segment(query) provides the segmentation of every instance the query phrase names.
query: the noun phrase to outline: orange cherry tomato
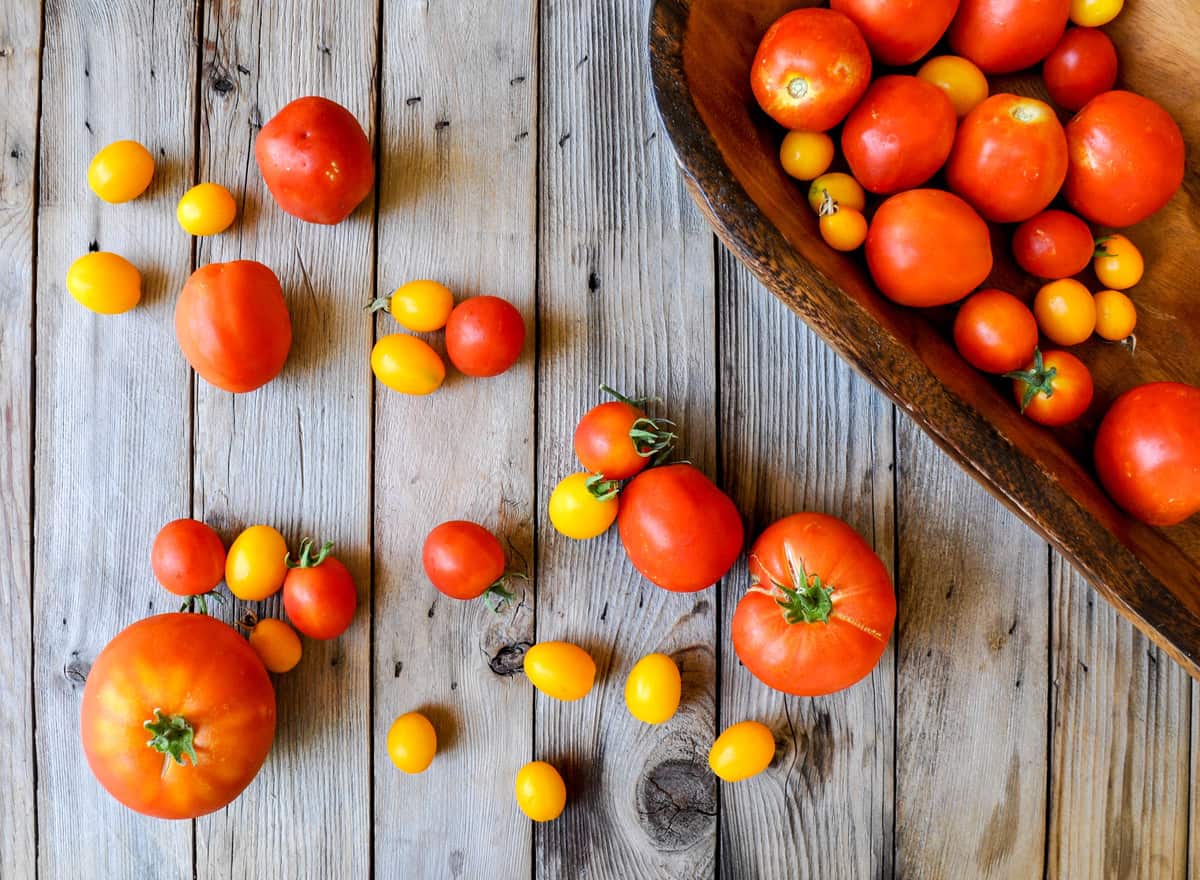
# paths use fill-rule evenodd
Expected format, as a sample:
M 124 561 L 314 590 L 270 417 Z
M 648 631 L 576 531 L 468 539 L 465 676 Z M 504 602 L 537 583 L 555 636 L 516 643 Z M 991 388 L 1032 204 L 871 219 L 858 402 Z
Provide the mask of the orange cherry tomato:
M 269 671 L 276 674 L 288 672 L 299 663 L 302 655 L 302 647 L 300 639 L 295 630 L 283 621 L 271 618 L 258 619 L 252 614 L 248 614 L 244 625 L 249 627 L 250 631 L 248 638 L 249 643 Z
M 1035 352 L 1034 360 L 1024 370 L 1007 374 L 1013 381 L 1014 396 L 1024 415 L 1039 424 L 1055 427 L 1065 425 L 1079 418 L 1087 409 L 1093 397 L 1093 382 L 1089 369 L 1078 358 L 1065 351 L 1053 350 L 1043 353 L 1039 350 Z
M 987 80 L 981 69 L 965 58 L 951 55 L 943 55 L 927 60 L 917 72 L 917 76 L 936 86 L 945 93 L 959 118 L 963 117 L 989 96 L 989 88 Z
M 1067 278 L 1051 282 L 1040 289 L 1035 298 L 1033 310 L 1042 333 L 1057 344 L 1067 346 L 1082 343 L 1092 335 L 1096 325 L 1096 310 L 1094 298 L 1085 286 L 1074 279 Z
M 866 204 L 865 193 L 861 185 L 851 175 L 841 172 L 833 172 L 822 175 L 814 180 L 810 186 L 807 198 L 813 211 L 819 213 L 827 194 L 842 207 L 863 212 Z
M 1099 336 L 1110 341 L 1118 341 L 1126 339 L 1133 333 L 1137 319 L 1136 309 L 1131 299 L 1123 292 L 1112 290 L 1103 290 L 1096 293 L 1094 297 L 1096 309 L 1096 331 Z
M 984 289 L 970 296 L 959 309 L 954 325 L 954 337 L 957 348 L 966 360 L 981 371 L 999 374 L 1019 369 L 1032 358 L 1038 340 L 1038 326 L 1033 314 L 1025 304 L 1009 293 L 995 289 Z
M 868 234 L 868 223 L 861 212 L 848 208 L 842 208 L 830 198 L 827 207 L 823 207 L 819 220 L 819 228 L 825 242 L 836 250 L 844 252 L 852 251 L 862 246 Z
M 1098 279 L 1108 288 L 1115 290 L 1125 290 L 1139 283 L 1144 273 L 1144 261 L 1140 252 L 1129 239 L 1122 235 L 1112 234 L 1096 240 L 1093 267 Z

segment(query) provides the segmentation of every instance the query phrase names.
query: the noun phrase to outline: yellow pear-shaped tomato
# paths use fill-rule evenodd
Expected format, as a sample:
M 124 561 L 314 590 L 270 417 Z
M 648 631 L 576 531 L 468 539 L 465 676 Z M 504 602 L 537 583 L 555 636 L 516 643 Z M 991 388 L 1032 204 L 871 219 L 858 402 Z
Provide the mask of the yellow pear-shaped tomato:
M 253 623 L 248 636 L 248 641 L 269 672 L 278 674 L 288 672 L 298 664 L 302 656 L 302 645 L 299 637 L 293 628 L 284 621 L 272 618 L 264 618 Z
M 287 570 L 286 559 L 288 552 L 285 540 L 277 530 L 268 525 L 255 525 L 248 528 L 237 537 L 230 548 L 226 560 L 226 583 L 232 593 L 241 600 L 254 601 L 264 599 L 281 589 Z
M 385 335 L 377 341 L 371 353 L 371 369 L 380 382 L 395 391 L 412 395 L 424 395 L 434 392 L 445 379 L 445 364 L 434 349 L 421 339 L 401 333 Z
M 653 653 L 642 658 L 632 669 L 627 679 L 624 694 L 627 707 L 635 718 L 649 724 L 659 724 L 671 718 L 677 712 L 681 695 L 681 678 L 679 668 L 669 656 L 661 653 Z
M 410 712 L 396 717 L 387 734 L 387 751 L 394 765 L 405 773 L 414 774 L 420 773 L 427 769 L 435 756 L 437 749 L 437 738 L 435 729 L 427 717 L 418 712 Z
M 710 767 L 718 777 L 727 782 L 735 782 L 755 776 L 767 768 L 775 755 L 776 743 L 771 730 L 757 721 L 743 721 L 727 728 L 716 740 L 710 751 L 709 760 Z
M 534 761 L 523 766 L 516 776 L 514 789 L 518 806 L 527 817 L 536 822 L 550 821 L 558 817 L 563 811 L 566 801 L 566 787 L 561 775 L 552 765 L 542 761 Z
M 524 659 L 524 671 L 529 680 L 544 694 L 563 701 L 574 701 L 586 695 L 593 686 L 596 670 L 595 662 L 586 651 L 575 644 L 559 641 L 538 643 L 527 650 Z
M 76 300 L 91 311 L 102 314 L 118 314 L 133 308 L 141 300 L 141 277 L 137 268 L 118 254 L 106 252 L 91 252 L 75 260 L 69 268 L 66 277 L 67 289 Z

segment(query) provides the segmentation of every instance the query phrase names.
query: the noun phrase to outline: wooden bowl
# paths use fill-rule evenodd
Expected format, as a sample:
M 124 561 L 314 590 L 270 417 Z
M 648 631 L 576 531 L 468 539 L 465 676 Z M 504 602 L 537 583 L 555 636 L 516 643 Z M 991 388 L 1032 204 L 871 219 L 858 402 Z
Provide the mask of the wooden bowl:
M 1172 380 L 1200 385 L 1200 220 L 1200 180 L 1192 150 L 1183 188 L 1162 211 L 1126 232 L 1146 256 L 1146 279 L 1130 293 L 1140 308 L 1136 351 L 1094 340 L 1072 350 L 1090 365 L 1096 381 L 1096 401 L 1078 425 L 1058 431 L 1041 428 L 1019 415 L 1007 383 L 977 372 L 958 356 L 948 332 L 954 309 L 916 310 L 895 305 L 877 293 L 860 255 L 843 256 L 823 244 L 803 185 L 784 174 L 777 159 L 782 130 L 759 109 L 749 90 L 749 69 L 759 38 L 776 17 L 803 4 L 794 0 L 656 0 L 649 21 L 650 60 L 658 109 L 693 197 L 727 247 L 840 354 L 908 413 L 959 464 L 1058 548 L 1105 597 L 1194 676 L 1200 678 L 1200 515 L 1178 526 L 1158 530 L 1133 520 L 1110 503 L 1091 467 L 1091 437 L 1114 396 L 1145 381 Z M 1200 142 L 1200 11 L 1176 0 L 1136 0 L 1107 28 L 1121 55 L 1122 85 L 1159 101 L 1177 119 L 1190 146 Z M 1038 284 L 1014 267 L 1010 246 L 1012 227 L 992 227 L 996 268 L 989 282 L 1031 300 Z M 1045 96 L 1036 71 L 991 80 L 993 90 Z

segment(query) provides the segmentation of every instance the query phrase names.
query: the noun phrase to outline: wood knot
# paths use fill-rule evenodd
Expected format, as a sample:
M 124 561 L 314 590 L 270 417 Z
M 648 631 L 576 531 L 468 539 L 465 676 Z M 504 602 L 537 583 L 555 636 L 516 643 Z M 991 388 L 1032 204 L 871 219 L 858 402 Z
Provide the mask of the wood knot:
M 73 659 L 64 666 L 64 677 L 73 684 L 81 684 L 85 683 L 90 669 L 90 664 L 78 659 Z
M 488 665 L 494 674 L 505 677 L 514 675 L 522 672 L 525 653 L 532 646 L 530 642 L 524 641 L 502 646 L 490 659 Z
M 661 851 L 682 851 L 714 834 L 717 809 L 715 778 L 701 758 L 697 756 L 692 759 L 670 758 L 657 764 L 644 774 L 638 788 L 637 803 L 640 823 L 655 847 Z
M 211 81 L 211 88 L 218 93 L 223 95 L 232 91 L 236 88 L 236 84 L 225 76 L 215 76 Z

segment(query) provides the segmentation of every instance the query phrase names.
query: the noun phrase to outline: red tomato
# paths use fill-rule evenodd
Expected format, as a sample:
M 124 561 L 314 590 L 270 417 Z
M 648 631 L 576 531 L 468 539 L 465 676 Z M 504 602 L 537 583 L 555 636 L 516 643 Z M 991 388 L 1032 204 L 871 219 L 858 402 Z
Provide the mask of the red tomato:
M 282 588 L 283 603 L 286 614 L 294 627 L 306 636 L 322 640 L 335 638 L 348 628 L 353 618 L 357 603 L 357 591 L 350 572 L 339 560 L 328 555 L 333 542 L 326 542 L 314 558 L 312 539 L 302 541 L 299 560 L 287 559 L 288 570 Z
M 1118 60 L 1116 50 L 1111 40 L 1103 31 L 1093 28 L 1074 27 L 1068 30 L 1045 61 L 1043 67 L 1043 78 L 1052 100 L 1060 106 L 1073 111 L 1081 109 L 1089 100 L 1113 88 L 1118 72 Z
M 1088 409 L 1093 395 L 1093 381 L 1086 365 L 1073 355 L 1060 349 L 1045 352 L 1035 351 L 1034 358 L 1023 371 L 1006 374 L 1013 379 L 1014 396 L 1025 416 L 1040 424 L 1053 427 L 1065 425 L 1077 419 Z
M 422 557 L 426 574 L 435 587 L 445 595 L 462 600 L 473 599 L 485 594 L 492 594 L 503 600 L 513 598 L 505 588 L 506 557 L 501 543 L 490 531 L 475 523 L 467 521 L 448 521 L 437 526 L 430 532 L 424 543 Z
M 953 331 L 956 345 L 963 357 L 975 368 L 987 373 L 1004 373 L 1020 369 L 1033 357 L 1038 338 L 1037 320 L 1027 305 L 1009 293 L 996 289 L 985 289 L 974 294 L 965 301 L 957 313 Z
M 921 0 L 917 3 L 900 0 L 831 0 L 830 7 L 845 14 L 858 26 L 874 57 L 885 65 L 900 67 L 911 64 L 924 56 L 936 45 L 948 28 L 959 6 L 959 0 Z
M 176 304 L 175 325 L 177 339 L 184 356 L 195 371 L 210 384 L 231 392 L 247 392 L 262 386 L 279 374 L 288 356 L 292 339 L 290 319 L 278 279 L 268 267 L 255 261 L 239 260 L 234 262 L 209 264 L 198 269 L 188 279 Z
M 464 374 L 479 377 L 488 377 L 503 373 L 517 361 L 524 346 L 525 326 L 519 311 L 507 301 L 493 296 L 478 296 L 462 301 L 453 309 L 445 327 L 446 352 L 453 364 Z
M 1168 526 L 1182 522 L 1200 510 L 1200 388 L 1173 382 L 1160 382 L 1140 386 L 1121 395 L 1112 405 L 1101 423 L 1095 442 L 1095 462 L 1101 482 L 1117 504 L 1138 520 L 1154 526 Z
M 673 448 L 676 436 L 669 421 L 649 418 L 636 402 L 605 388 L 619 399 L 593 407 L 586 413 L 577 426 L 574 436 L 574 447 L 578 459 L 585 469 L 594 474 L 600 474 L 611 480 L 625 480 L 644 470 L 652 460 Z
M 270 750 L 276 726 L 275 695 L 265 668 L 248 643 L 230 626 L 206 615 L 175 613 L 152 616 L 123 629 L 100 653 L 87 676 L 81 707 L 80 741 L 93 774 L 113 797 L 136 812 L 165 819 L 190 819 L 220 809 L 237 797 L 255 777 Z
M 953 106 L 942 90 L 927 81 L 910 76 L 883 76 L 873 82 L 863 98 L 846 119 L 841 138 L 842 149 L 853 175 L 865 189 L 877 193 L 888 194 L 920 186 L 935 174 L 945 162 L 954 143 L 957 119 Z
M 1028 219 L 1017 228 L 1013 237 L 1013 250 L 1016 261 L 1023 270 L 1039 278 L 1058 279 L 1073 276 L 1084 270 L 1093 258 L 1096 246 L 1089 227 L 1077 216 L 1061 210 L 1048 210 Z
M 369 193 L 374 183 L 373 155 L 367 137 L 355 117 L 344 107 L 323 97 L 308 96 L 294 100 L 281 109 L 260 131 L 255 142 L 255 157 L 268 189 L 283 211 L 308 222 L 331 225 L 343 221 Z
M 760 42 L 751 71 L 751 86 L 758 103 L 769 116 L 789 130 L 822 132 L 836 126 L 863 95 L 871 79 L 871 60 L 868 46 L 854 23 L 842 13 L 820 8 L 801 8 L 785 14 L 770 26 Z
M 1032 66 L 1047 56 L 1057 44 L 1066 27 L 1072 0 L 962 0 L 958 13 L 949 30 L 951 45 L 957 54 L 967 57 L 988 74 L 1007 73 Z
M 741 552 L 744 534 L 741 518 L 732 500 L 692 465 L 679 463 L 652 468 L 635 476 L 621 491 L 617 523 L 621 541 L 632 563 L 646 578 L 665 589 L 676 592 L 693 592 L 712 585 L 725 575 Z
M 191 597 L 209 592 L 220 583 L 224 575 L 226 551 L 219 535 L 207 524 L 191 519 L 186 518 L 173 521 L 164 526 L 155 537 L 151 553 L 151 564 L 155 576 L 162 586 L 175 595 Z
M 1047 207 L 1060 189 L 1066 176 L 1068 162 L 1066 136 L 1054 110 L 1042 101 L 999 93 L 988 98 L 971 111 L 961 122 L 946 169 L 948 186 L 968 201 L 984 218 L 997 222 L 1018 222 L 1026 220 Z
M 731 627 L 733 646 L 740 660 L 755 677 L 776 690 L 800 696 L 819 696 L 842 690 L 867 676 L 878 662 L 890 638 L 897 610 L 894 589 L 886 568 L 867 543 L 845 522 L 822 513 L 797 513 L 769 525 L 749 552 L 752 584 L 735 609 Z
M 1129 92 L 1117 90 L 1104 93 L 1091 100 L 1066 126 L 1070 161 L 1065 186 L 1065 196 L 1072 207 L 1085 218 L 1099 225 L 1125 227 L 1141 221 L 1166 204 L 1182 183 L 1185 159 L 1183 138 L 1178 125 L 1162 107 L 1150 99 Z
M 984 281 L 993 266 L 988 226 L 969 205 L 957 196 L 940 190 L 918 189 L 900 193 L 889 198 L 876 211 L 866 239 L 866 255 L 870 272 L 881 292 L 895 302 L 909 306 L 933 306 L 947 304 L 961 299 Z

